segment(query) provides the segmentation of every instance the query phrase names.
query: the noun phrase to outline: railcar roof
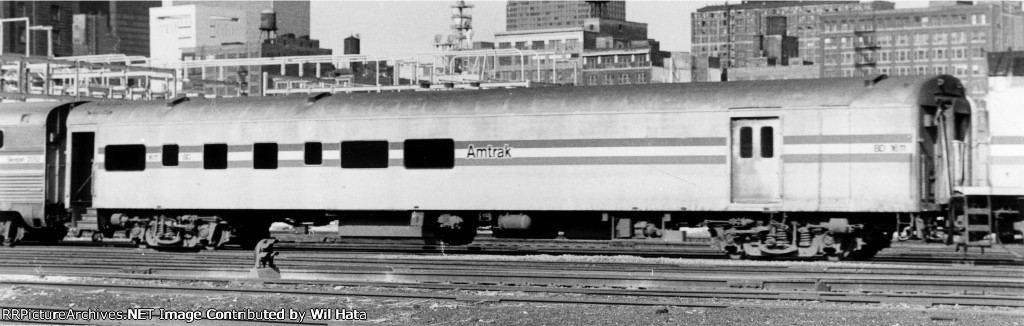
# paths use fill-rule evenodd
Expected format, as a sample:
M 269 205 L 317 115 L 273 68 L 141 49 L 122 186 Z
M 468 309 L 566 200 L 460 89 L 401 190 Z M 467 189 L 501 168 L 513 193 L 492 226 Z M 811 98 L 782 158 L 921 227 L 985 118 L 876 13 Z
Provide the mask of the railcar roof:
M 291 96 L 221 99 L 192 99 L 169 107 L 167 101 L 128 101 L 87 103 L 74 109 L 67 120 L 69 124 L 82 124 L 190 123 L 198 121 L 255 121 L 309 119 L 342 119 L 405 118 L 439 116 L 529 115 L 554 114 L 710 110 L 727 110 L 733 108 L 803 108 L 829 106 L 852 107 L 896 106 L 934 103 L 940 78 L 948 87 L 955 85 L 963 94 L 959 81 L 950 76 L 935 77 L 852 78 L 704 83 L 627 85 L 620 86 L 552 87 L 462 91 L 404 92 L 393 93 L 335 94 L 310 104 L 305 96 Z
M 73 103 L 75 102 L 30 102 L 28 103 L 3 103 L 0 107 L 0 126 L 21 125 L 21 126 L 32 125 L 44 125 L 49 114 L 52 110 L 61 106 Z

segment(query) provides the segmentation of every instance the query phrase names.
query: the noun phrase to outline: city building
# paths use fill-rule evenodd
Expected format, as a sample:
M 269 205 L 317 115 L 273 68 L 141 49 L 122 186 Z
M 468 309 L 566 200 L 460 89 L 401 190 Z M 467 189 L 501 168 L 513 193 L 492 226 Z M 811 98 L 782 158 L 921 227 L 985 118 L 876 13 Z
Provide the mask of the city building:
M 230 44 L 246 44 L 247 18 L 244 11 L 238 9 L 217 7 L 210 7 L 203 5 L 183 5 L 177 6 L 151 8 L 149 14 L 150 36 L 150 53 L 153 63 L 164 63 L 175 62 L 182 59 L 182 49 L 191 48 L 213 47 Z
M 980 99 L 987 90 L 988 65 L 985 53 L 1024 48 L 1024 14 L 1021 10 L 1021 3 L 1016 1 L 1001 2 L 980 2 L 976 4 L 945 5 L 932 7 L 866 12 L 829 13 L 821 16 L 824 60 L 821 65 L 821 77 L 846 77 L 878 74 L 901 75 L 918 75 L 949 74 L 960 78 L 970 94 Z
M 756 80 L 775 80 L 798 79 L 810 79 L 819 78 L 821 69 L 819 65 L 815 64 L 808 65 L 796 64 L 791 64 L 787 66 L 779 65 L 768 65 L 766 61 L 761 65 L 750 65 L 743 67 L 728 69 L 728 79 L 731 81 Z
M 5 0 L 0 2 L 0 18 L 6 19 L 13 18 L 27 17 L 31 26 L 50 26 L 52 35 L 52 50 L 54 56 L 69 56 L 73 54 L 72 41 L 72 16 L 76 11 L 78 3 L 74 1 L 13 1 Z M 26 47 L 30 46 L 30 55 L 48 56 L 47 31 L 37 28 L 29 28 L 24 22 L 3 22 L 3 40 L 1 45 L 4 53 L 25 53 Z M 26 40 L 26 29 L 31 30 L 31 35 Z
M 149 8 L 160 7 L 161 1 L 82 1 L 77 3 L 78 8 L 73 18 L 72 31 L 72 39 L 73 55 L 119 54 L 150 57 L 150 43 Z
M 283 1 L 264 0 L 248 1 L 223 1 L 189 0 L 181 1 L 175 0 L 171 3 L 175 6 L 182 5 L 200 5 L 204 6 L 236 9 L 242 11 L 245 18 L 245 42 L 256 44 L 266 37 L 261 35 L 260 26 L 260 13 L 267 9 L 273 10 L 276 14 L 277 35 L 292 34 L 299 36 L 310 35 L 310 19 L 311 13 L 309 0 Z
M 494 68 L 497 80 L 529 80 L 548 83 L 586 85 L 641 84 L 652 82 L 654 67 L 663 67 L 663 58 L 668 55 L 662 52 L 658 42 L 647 38 L 647 25 L 643 23 L 597 18 L 584 19 L 583 26 L 579 27 L 503 32 L 495 34 L 496 49 L 512 49 L 556 52 L 552 57 L 532 60 L 530 56 L 505 56 L 499 57 Z
M 515 1 L 507 1 L 506 8 L 506 32 L 581 27 L 587 18 L 601 18 L 622 21 L 626 20 L 626 10 L 625 1 Z
M 739 4 L 728 4 L 703 7 L 691 14 L 692 36 L 692 51 L 694 58 L 694 81 L 720 81 L 719 74 L 708 74 L 708 69 L 725 70 L 738 67 L 757 66 L 762 58 L 770 59 L 772 65 L 788 65 L 792 57 L 801 57 L 800 64 L 815 64 L 820 62 L 820 15 L 827 13 L 846 12 L 872 12 L 894 8 L 894 3 L 881 1 L 863 3 L 856 1 L 744 1 Z
M 673 83 L 686 83 L 692 81 L 692 55 L 688 52 L 673 51 L 667 53 L 667 56 L 663 58 L 663 67 L 654 67 L 652 70 L 652 82 Z
M 268 89 L 279 82 L 298 83 L 318 79 L 318 77 L 333 77 L 334 66 L 322 63 L 319 68 L 314 64 L 302 64 L 300 72 L 300 65 L 231 66 L 217 67 L 190 68 L 185 71 L 186 79 L 183 85 L 184 92 L 201 93 L 212 96 L 237 96 L 241 93 L 250 94 L 259 94 L 263 86 L 263 72 L 268 74 Z M 275 39 L 268 39 L 259 44 L 235 43 L 182 48 L 182 61 L 237 59 L 297 56 L 331 55 L 333 50 L 320 48 L 319 41 L 306 36 L 296 37 L 290 33 L 279 36 Z
M 112 32 L 108 16 L 89 14 L 77 14 L 73 16 L 72 33 L 72 55 L 77 56 L 114 53 L 109 50 L 117 47 L 117 39 Z M 148 57 L 148 34 L 147 37 L 147 49 L 145 51 Z

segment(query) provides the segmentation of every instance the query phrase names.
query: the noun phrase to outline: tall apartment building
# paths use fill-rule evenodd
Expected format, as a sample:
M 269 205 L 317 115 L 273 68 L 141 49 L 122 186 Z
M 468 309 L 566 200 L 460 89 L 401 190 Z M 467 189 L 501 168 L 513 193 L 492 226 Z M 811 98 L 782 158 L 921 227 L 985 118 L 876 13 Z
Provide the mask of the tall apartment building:
M 78 3 L 74 1 L 11 1 L 5 0 L 0 2 L 0 18 L 11 18 L 28 17 L 32 26 L 51 26 L 53 42 L 52 48 L 54 56 L 67 56 L 72 55 L 72 15 L 76 11 Z M 1 44 L 4 53 L 19 53 L 24 54 L 27 46 L 31 46 L 30 55 L 47 56 L 47 32 L 40 30 L 31 30 L 30 39 L 26 39 L 26 25 L 22 22 L 5 22 L 3 28 L 3 44 Z
M 276 12 L 278 35 L 293 34 L 297 37 L 310 35 L 310 0 L 286 1 L 258 0 L 254 1 L 215 1 L 193 0 L 173 0 L 173 6 L 195 4 L 210 7 L 230 8 L 243 11 L 246 20 L 245 31 L 246 43 L 259 43 L 261 39 L 260 22 L 260 13 L 266 9 L 271 9 Z
M 753 65 L 757 65 L 759 59 L 768 56 L 766 44 L 774 42 L 795 44 L 796 55 L 808 64 L 816 64 L 820 59 L 820 27 L 819 16 L 826 13 L 875 11 L 893 9 L 894 3 L 879 1 L 863 3 L 856 1 L 744 1 L 740 4 L 733 5 L 729 4 L 704 7 L 691 14 L 692 34 L 692 52 L 695 60 L 694 81 L 718 80 L 712 76 L 708 76 L 707 69 L 699 69 L 705 65 L 711 68 L 744 67 L 751 65 L 751 59 L 755 59 Z M 783 64 L 788 64 L 788 60 L 777 59 Z
M 523 1 L 515 0 L 507 2 L 506 9 L 506 31 L 510 32 L 517 31 L 582 27 L 585 18 L 598 18 L 626 21 L 626 10 L 625 1 Z
M 150 56 L 149 13 L 150 8 L 161 6 L 161 1 L 80 1 L 74 17 L 72 31 L 73 55 L 88 55 L 117 53 L 129 55 Z
M 981 2 L 974 4 L 868 12 L 831 13 L 821 16 L 824 60 L 822 64 L 822 77 L 845 77 L 878 74 L 903 75 L 951 74 L 961 79 L 969 92 L 979 99 L 987 90 L 987 66 L 986 53 L 994 51 L 1017 50 L 1024 48 L 1024 14 L 1019 1 Z

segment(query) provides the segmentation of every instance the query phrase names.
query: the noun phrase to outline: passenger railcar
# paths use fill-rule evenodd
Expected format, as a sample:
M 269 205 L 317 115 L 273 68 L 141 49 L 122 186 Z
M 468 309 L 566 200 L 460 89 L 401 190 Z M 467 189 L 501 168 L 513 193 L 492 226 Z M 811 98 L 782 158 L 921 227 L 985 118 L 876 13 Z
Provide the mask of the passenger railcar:
M 102 232 L 126 230 L 130 239 L 153 246 L 216 246 L 236 238 L 247 244 L 264 237 L 271 221 L 324 223 L 339 219 L 345 234 L 383 237 L 410 236 L 463 244 L 472 239 L 478 226 L 491 226 L 498 237 L 540 237 L 601 238 L 655 237 L 681 226 L 708 225 L 714 235 L 714 245 L 733 256 L 869 256 L 888 245 L 900 216 L 937 216 L 946 214 L 954 188 L 964 185 L 955 172 L 964 170 L 969 146 L 971 109 L 958 80 L 949 76 L 841 79 L 589 87 L 564 87 L 456 92 L 424 92 L 381 94 L 345 94 L 249 99 L 177 99 L 166 102 L 98 102 L 81 105 L 69 113 L 65 143 L 70 143 L 63 200 L 75 223 L 95 223 Z M 89 193 L 65 191 L 91 188 Z
M 77 103 L 30 103 L 15 105 L 5 103 L 0 111 L 0 236 L 4 245 L 11 245 L 26 235 L 26 231 L 32 231 L 32 237 L 48 242 L 60 241 L 66 232 L 65 223 L 64 180 L 65 176 L 64 165 L 66 161 L 63 154 L 67 147 L 65 140 L 65 121 L 70 110 Z

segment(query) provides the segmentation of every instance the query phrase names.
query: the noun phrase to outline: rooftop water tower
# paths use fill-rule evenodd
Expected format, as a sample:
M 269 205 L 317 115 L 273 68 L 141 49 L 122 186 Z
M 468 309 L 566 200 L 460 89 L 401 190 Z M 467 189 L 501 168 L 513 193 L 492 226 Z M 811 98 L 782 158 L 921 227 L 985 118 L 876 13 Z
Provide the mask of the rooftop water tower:
M 271 9 L 263 9 L 260 14 L 260 22 L 261 38 L 266 39 L 273 40 L 276 38 L 277 24 L 276 13 Z

